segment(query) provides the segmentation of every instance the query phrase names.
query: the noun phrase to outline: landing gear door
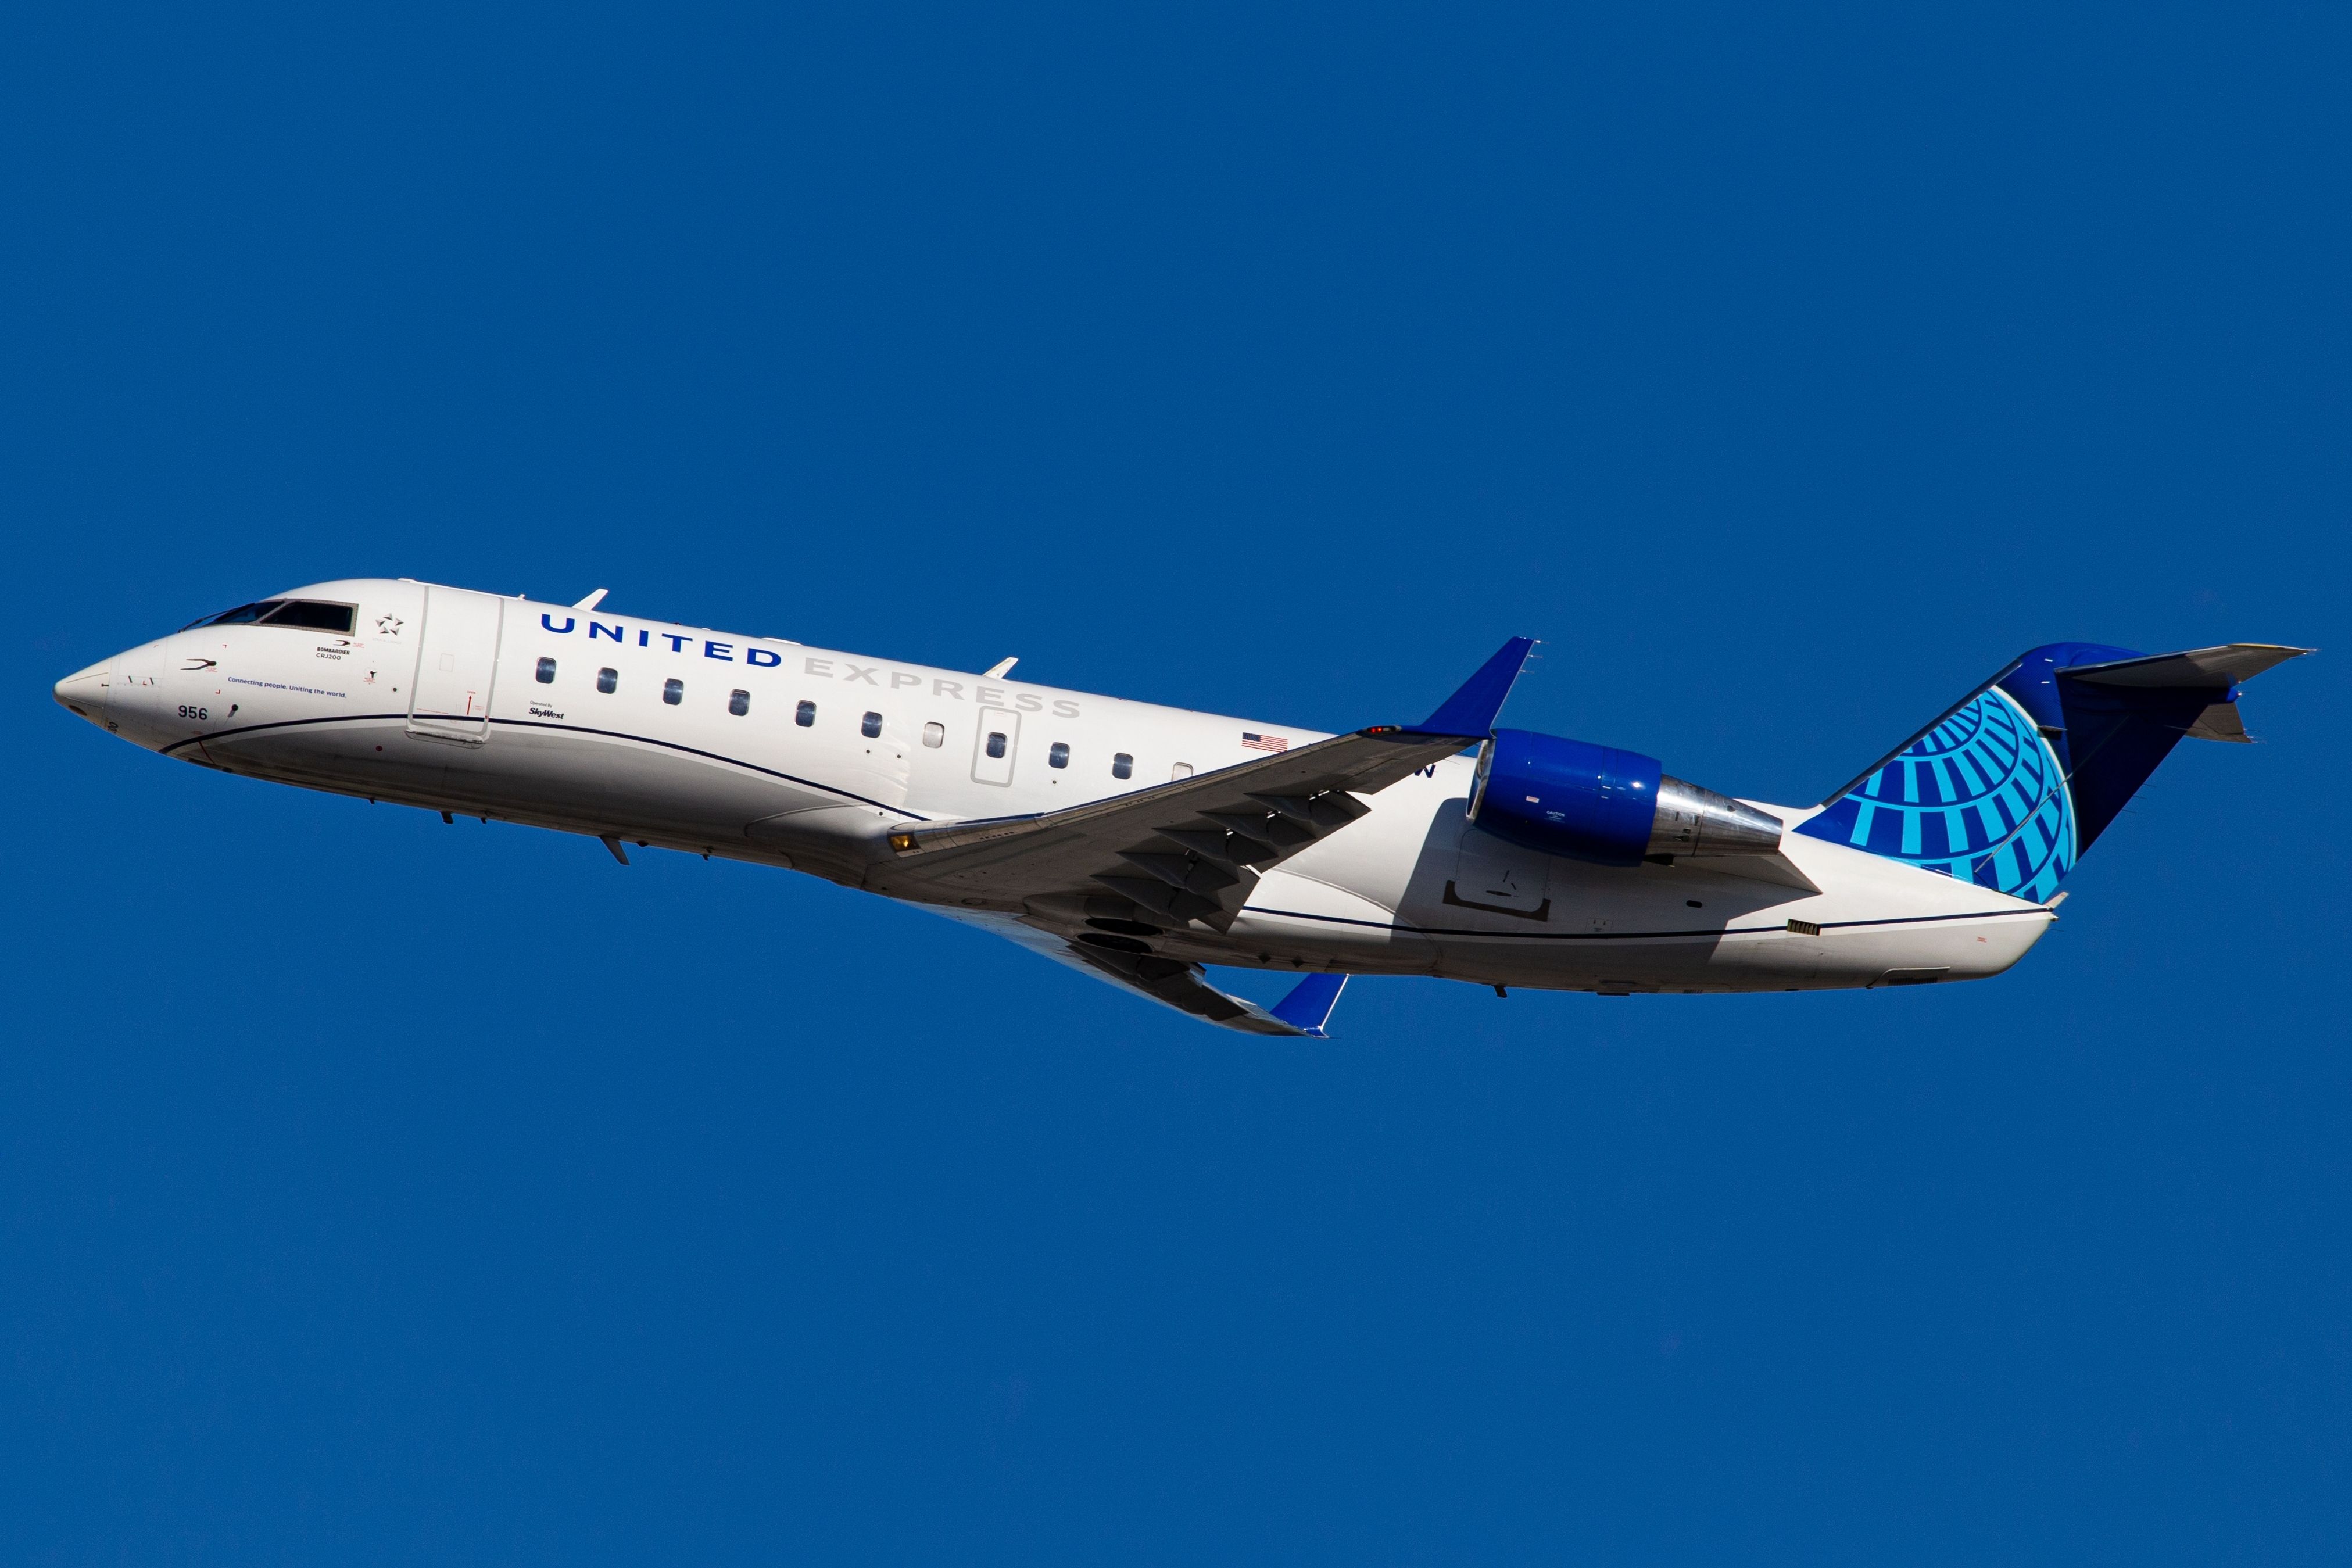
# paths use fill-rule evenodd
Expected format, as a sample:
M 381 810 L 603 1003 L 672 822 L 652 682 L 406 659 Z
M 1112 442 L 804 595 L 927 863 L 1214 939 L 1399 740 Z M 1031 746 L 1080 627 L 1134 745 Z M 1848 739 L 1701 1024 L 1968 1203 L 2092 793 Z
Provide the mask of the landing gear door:
M 428 585 L 407 733 L 423 738 L 479 746 L 487 741 L 490 703 L 500 645 L 505 601 L 494 595 Z

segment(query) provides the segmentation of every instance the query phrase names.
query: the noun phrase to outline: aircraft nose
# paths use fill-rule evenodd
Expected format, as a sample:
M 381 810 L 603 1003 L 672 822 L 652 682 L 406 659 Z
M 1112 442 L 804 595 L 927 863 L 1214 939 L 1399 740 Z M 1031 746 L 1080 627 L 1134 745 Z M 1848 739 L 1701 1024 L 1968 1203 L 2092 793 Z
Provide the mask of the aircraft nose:
M 71 711 L 94 722 L 103 722 L 111 660 L 95 664 L 58 680 L 53 687 L 54 699 Z

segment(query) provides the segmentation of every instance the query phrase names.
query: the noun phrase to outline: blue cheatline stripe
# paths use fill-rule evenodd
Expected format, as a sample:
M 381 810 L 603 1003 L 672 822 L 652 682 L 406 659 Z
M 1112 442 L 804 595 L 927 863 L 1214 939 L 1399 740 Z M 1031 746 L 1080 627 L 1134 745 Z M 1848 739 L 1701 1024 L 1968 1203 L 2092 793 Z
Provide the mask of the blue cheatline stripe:
M 728 764 L 920 821 L 931 819 L 905 807 L 877 801 L 815 781 L 719 753 L 631 732 L 541 721 L 492 718 L 488 723 L 514 728 L 556 731 L 629 741 Z M 163 749 L 160 754 L 171 755 L 182 749 L 257 732 L 330 724 L 351 725 L 394 721 L 405 723 L 409 716 L 402 713 L 347 715 L 257 724 L 193 737 Z
M 1709 939 L 1743 934 L 1786 934 L 1785 922 L 1763 927 L 1712 928 L 1614 933 L 1583 932 L 1527 932 L 1419 926 L 1392 921 L 1386 922 L 1247 905 L 1239 913 L 1276 916 L 1322 923 L 1390 931 L 1417 935 L 1472 937 L 1525 942 L 1610 942 Z M 2014 910 L 2000 910 L 1944 915 L 1815 922 L 1823 930 L 1886 927 L 1983 919 L 2031 917 L 2055 918 L 2048 910 L 2038 906 Z M 1957 879 L 1969 879 L 1963 868 Z

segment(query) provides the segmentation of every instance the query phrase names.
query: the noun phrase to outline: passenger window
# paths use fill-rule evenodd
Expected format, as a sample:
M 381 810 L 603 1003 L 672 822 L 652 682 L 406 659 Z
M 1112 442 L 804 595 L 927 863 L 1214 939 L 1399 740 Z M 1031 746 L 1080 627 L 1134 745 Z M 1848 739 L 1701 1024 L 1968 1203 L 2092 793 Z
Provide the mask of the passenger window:
M 597 675 L 596 687 L 601 693 L 610 694 L 615 692 L 617 686 L 617 671 L 610 667 L 600 668 Z
M 1003 731 L 991 731 L 987 736 L 985 748 L 986 755 L 992 759 L 1003 759 L 1007 753 L 1007 736 Z
M 729 704 L 729 711 L 735 716 L 745 716 L 748 712 L 750 702 L 750 693 L 743 689 L 735 689 L 730 694 Z
M 1066 768 L 1069 757 L 1069 749 L 1066 743 L 1056 742 L 1049 747 L 1048 763 L 1050 767 L 1057 769 Z
M 289 601 L 266 616 L 267 624 L 299 627 L 350 635 L 352 629 L 354 611 L 352 605 L 304 601 Z
M 943 745 L 944 738 L 944 726 L 937 721 L 925 723 L 922 731 L 922 743 L 925 747 L 936 749 Z
M 882 726 L 882 716 L 878 712 L 869 711 L 863 715 L 861 725 L 861 734 L 868 738 L 875 738 L 880 736 Z
M 1193 772 L 1192 766 L 1185 763 L 1177 763 L 1172 765 L 1171 774 L 1171 782 L 1190 777 Z
M 798 727 L 812 727 L 816 715 L 816 704 L 810 700 L 802 700 L 797 704 L 794 721 Z
M 1115 754 L 1112 763 L 1112 772 L 1115 778 L 1124 780 L 1132 777 L 1133 759 L 1131 754 L 1121 752 Z
M 666 704 L 677 705 L 682 702 L 683 681 L 677 678 L 671 678 L 665 680 L 663 690 L 663 700 Z
M 543 657 L 537 660 L 536 672 L 536 682 L 542 684 L 551 684 L 556 677 L 557 662 L 554 658 Z

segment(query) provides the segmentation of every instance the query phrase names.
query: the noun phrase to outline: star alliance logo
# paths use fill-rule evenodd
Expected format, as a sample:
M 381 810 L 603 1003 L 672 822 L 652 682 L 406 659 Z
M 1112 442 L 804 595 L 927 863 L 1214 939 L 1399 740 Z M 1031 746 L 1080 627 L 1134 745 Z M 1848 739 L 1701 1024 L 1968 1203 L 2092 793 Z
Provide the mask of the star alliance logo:
M 404 623 L 400 617 L 389 614 L 378 617 L 377 625 L 379 633 L 385 636 L 396 636 Z

